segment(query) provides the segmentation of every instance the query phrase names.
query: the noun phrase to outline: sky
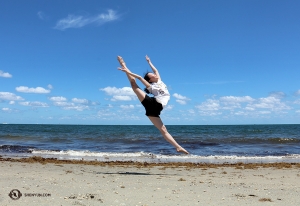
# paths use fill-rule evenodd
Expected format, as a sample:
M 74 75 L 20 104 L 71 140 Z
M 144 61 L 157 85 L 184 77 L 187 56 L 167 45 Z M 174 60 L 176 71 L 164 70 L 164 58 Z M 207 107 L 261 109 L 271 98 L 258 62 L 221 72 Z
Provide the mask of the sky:
M 131 89 L 125 74 L 117 69 L 119 65 L 116 57 L 119 55 L 123 57 L 129 69 L 134 73 L 141 75 L 151 70 L 145 59 L 146 54 L 158 70 L 171 95 L 171 99 L 160 116 L 165 125 L 217 125 L 240 124 L 300 124 L 300 85 L 299 81 L 300 57 L 300 1 L 296 0 L 188 0 L 100 0 L 66 0 L 62 1 L 42 0 L 0 0 L 0 123 L 31 124 L 81 124 L 104 125 L 146 125 L 151 124 L 142 106 Z

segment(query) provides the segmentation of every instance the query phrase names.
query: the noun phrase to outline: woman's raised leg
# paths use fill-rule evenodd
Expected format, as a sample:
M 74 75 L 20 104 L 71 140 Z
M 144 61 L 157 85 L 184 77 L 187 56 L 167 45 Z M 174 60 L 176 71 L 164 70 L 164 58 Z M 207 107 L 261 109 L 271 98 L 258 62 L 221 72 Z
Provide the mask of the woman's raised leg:
M 146 94 L 146 93 L 138 87 L 137 83 L 136 82 L 134 77 L 129 75 L 129 74 L 126 73 L 127 76 L 133 90 L 137 96 L 141 103 L 145 98 Z M 129 70 L 126 66 L 125 62 L 122 57 L 118 56 L 118 60 L 121 66 L 128 69 Z
M 172 136 L 168 133 L 167 129 L 159 117 L 155 117 L 149 116 L 148 117 L 150 120 L 154 125 L 161 133 L 166 140 L 167 141 L 171 144 L 176 148 L 177 152 L 182 152 L 186 154 L 189 154 L 186 150 L 179 145 Z

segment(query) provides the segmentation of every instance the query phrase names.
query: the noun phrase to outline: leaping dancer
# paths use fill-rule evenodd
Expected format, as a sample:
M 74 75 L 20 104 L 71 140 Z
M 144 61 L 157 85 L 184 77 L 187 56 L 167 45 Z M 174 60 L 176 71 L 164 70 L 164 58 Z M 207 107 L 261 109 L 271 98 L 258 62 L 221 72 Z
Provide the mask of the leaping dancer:
M 177 152 L 181 152 L 187 154 L 189 154 L 185 149 L 178 144 L 175 140 L 168 132 L 160 117 L 160 113 L 167 104 L 170 98 L 170 95 L 166 86 L 161 80 L 158 70 L 152 65 L 150 58 L 146 55 L 146 59 L 151 68 L 153 73 L 148 72 L 143 78 L 140 76 L 131 72 L 127 67 L 122 57 L 118 56 L 117 58 L 122 68 L 117 68 L 124 72 L 125 72 L 130 82 L 131 86 L 133 90 L 144 107 L 146 111 L 146 115 L 157 129 L 158 129 L 166 140 L 176 148 Z M 146 86 L 145 92 L 141 89 L 140 89 L 135 80 L 136 77 L 140 81 Z M 150 93 L 154 95 L 154 97 L 149 97 L 146 93 Z

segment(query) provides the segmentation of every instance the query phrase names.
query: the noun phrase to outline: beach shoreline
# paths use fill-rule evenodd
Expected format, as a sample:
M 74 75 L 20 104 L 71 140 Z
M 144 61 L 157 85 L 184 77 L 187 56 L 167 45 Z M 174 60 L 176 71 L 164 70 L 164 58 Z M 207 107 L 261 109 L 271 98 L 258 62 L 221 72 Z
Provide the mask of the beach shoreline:
M 189 163 L 152 163 L 109 161 L 105 162 L 77 160 L 60 160 L 53 158 L 32 157 L 28 158 L 6 158 L 0 157 L 1 176 L 0 205 L 238 205 L 299 205 L 300 163 L 263 163 L 247 164 L 243 163 L 229 164 Z M 17 190 L 23 195 L 18 200 L 14 200 L 8 195 Z

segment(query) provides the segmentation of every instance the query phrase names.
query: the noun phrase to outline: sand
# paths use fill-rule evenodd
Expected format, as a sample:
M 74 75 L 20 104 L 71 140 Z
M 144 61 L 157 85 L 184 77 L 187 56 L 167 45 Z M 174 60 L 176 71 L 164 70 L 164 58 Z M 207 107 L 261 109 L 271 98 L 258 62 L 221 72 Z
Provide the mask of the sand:
M 159 164 L 152 164 L 128 162 L 108 162 L 64 161 L 36 157 L 24 159 L 0 158 L 0 206 L 23 205 L 108 205 L 159 205 L 163 206 L 172 205 L 245 205 L 300 205 L 300 164 L 285 163 L 267 164 L 221 164 L 217 165 L 211 164 L 189 164 L 185 163 Z M 14 189 L 19 190 L 22 195 L 19 199 L 13 200 L 8 194 Z

